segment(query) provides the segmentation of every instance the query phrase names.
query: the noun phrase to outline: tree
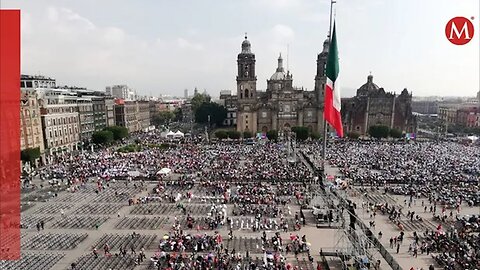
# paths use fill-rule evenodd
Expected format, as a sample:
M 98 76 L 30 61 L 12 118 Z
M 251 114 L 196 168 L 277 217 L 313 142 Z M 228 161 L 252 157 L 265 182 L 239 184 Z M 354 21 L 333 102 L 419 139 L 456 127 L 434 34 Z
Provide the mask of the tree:
M 226 139 L 228 136 L 227 132 L 224 130 L 219 130 L 215 132 L 215 137 L 219 139 L 219 140 Z
M 210 103 L 211 101 L 211 97 L 207 94 L 202 93 L 198 93 L 191 99 L 192 109 L 195 114 L 197 110 L 201 105 L 205 103 Z
M 321 135 L 317 132 L 311 132 L 310 134 L 310 138 L 314 140 L 317 140 L 321 138 Z
M 29 162 L 33 164 L 36 159 L 40 158 L 41 153 L 40 152 L 40 148 L 38 147 L 34 148 L 29 148 L 25 149 L 20 152 L 21 156 L 21 160 L 25 162 Z
M 231 139 L 239 139 L 241 135 L 239 131 L 234 130 L 230 130 L 226 133 L 228 133 L 228 137 Z
M 401 138 L 402 136 L 402 131 L 401 131 L 397 129 L 394 128 L 390 130 L 390 136 L 394 138 Z
M 353 139 L 358 139 L 360 136 L 360 134 L 354 131 L 350 132 L 347 134 L 347 136 L 348 138 Z
M 243 138 L 252 138 L 252 132 L 248 131 L 244 131 L 243 134 Z
M 309 136 L 309 132 L 307 127 L 300 126 L 296 126 L 291 129 L 295 134 L 296 135 L 296 139 L 302 141 L 307 140 Z
M 269 130 L 266 134 L 267 138 L 272 141 L 277 141 L 278 137 L 278 131 L 276 130 Z
M 113 133 L 113 137 L 115 141 L 120 140 L 127 137 L 128 135 L 128 129 L 124 127 L 118 126 L 113 126 L 105 128 L 106 131 L 110 131 Z
M 173 120 L 177 122 L 178 122 L 182 121 L 183 117 L 183 112 L 181 108 L 176 108 L 178 109 L 175 109 L 173 113 L 174 113 L 174 118 Z
M 195 121 L 198 123 L 204 123 L 204 124 L 208 123 L 212 124 L 213 123 L 217 125 L 218 126 L 222 126 L 224 121 L 227 116 L 227 111 L 225 107 L 213 102 L 208 102 L 200 105 L 200 107 L 196 110 L 195 115 Z M 210 122 L 209 119 L 209 115 L 210 117 Z
M 374 125 L 369 128 L 368 133 L 374 138 L 386 138 L 388 137 L 390 133 L 390 129 L 388 126 L 380 125 Z
M 97 131 L 92 134 L 92 142 L 96 144 L 107 145 L 113 142 L 114 140 L 114 135 L 112 131 L 108 130 L 104 130 L 102 131 Z
M 174 112 L 168 111 L 162 111 L 153 115 L 152 120 L 152 121 L 155 126 L 160 126 L 168 123 L 174 119 L 175 117 L 175 116 Z

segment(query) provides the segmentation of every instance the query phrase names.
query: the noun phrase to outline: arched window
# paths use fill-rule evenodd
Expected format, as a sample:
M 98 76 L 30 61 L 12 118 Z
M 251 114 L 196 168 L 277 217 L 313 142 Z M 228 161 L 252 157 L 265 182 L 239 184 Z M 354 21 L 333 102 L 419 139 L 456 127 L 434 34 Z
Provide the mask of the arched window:
M 245 98 L 249 98 L 250 97 L 249 90 L 247 89 L 245 89 Z

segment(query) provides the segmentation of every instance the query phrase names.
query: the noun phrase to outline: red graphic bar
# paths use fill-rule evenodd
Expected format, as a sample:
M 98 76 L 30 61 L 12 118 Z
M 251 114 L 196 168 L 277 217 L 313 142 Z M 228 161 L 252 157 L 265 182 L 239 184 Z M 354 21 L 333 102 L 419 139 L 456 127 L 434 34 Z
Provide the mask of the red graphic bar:
M 0 10 L 0 260 L 14 260 L 20 258 L 20 141 L 20 26 L 20 10 Z

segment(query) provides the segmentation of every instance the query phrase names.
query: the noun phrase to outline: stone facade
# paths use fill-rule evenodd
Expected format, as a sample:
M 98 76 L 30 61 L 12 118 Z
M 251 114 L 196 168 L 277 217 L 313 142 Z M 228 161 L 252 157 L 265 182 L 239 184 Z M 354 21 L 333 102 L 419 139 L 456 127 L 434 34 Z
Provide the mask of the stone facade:
M 120 126 L 126 127 L 130 133 L 137 132 L 147 129 L 150 125 L 150 103 L 147 101 L 125 101 L 121 99 L 117 99 L 115 107 L 115 125 Z
M 325 74 L 325 70 L 328 52 L 328 41 L 325 41 L 323 51 L 318 55 L 317 62 L 317 73 L 315 79 L 315 89 L 312 91 L 307 91 L 302 88 L 297 88 L 293 86 L 293 75 L 283 67 L 283 59 L 280 54 L 278 61 L 278 65 L 274 73 L 267 82 L 267 87 L 266 91 L 258 91 L 256 83 L 257 78 L 255 74 L 255 55 L 251 50 L 251 45 L 246 36 L 242 44 L 242 50 L 237 59 L 238 72 L 237 79 L 237 108 L 236 119 L 237 130 L 241 132 L 248 131 L 255 133 L 260 132 L 266 132 L 269 130 L 277 130 L 281 133 L 290 129 L 295 126 L 304 126 L 309 128 L 309 130 L 320 133 L 323 131 L 323 91 L 326 79 Z
M 78 144 L 80 140 L 80 120 L 77 103 L 77 95 L 67 90 L 57 89 L 53 89 L 45 92 L 43 97 L 39 100 L 41 108 L 41 117 L 43 129 L 43 133 L 45 148 L 48 149 L 50 154 L 58 151 L 78 149 Z
M 91 140 L 92 135 L 95 129 L 94 112 L 92 98 L 88 97 L 77 97 L 77 103 L 79 115 L 80 125 L 80 140 L 85 143 Z
M 95 96 L 91 98 L 92 100 L 93 110 L 94 130 L 96 131 L 100 131 L 107 127 L 107 119 L 106 112 L 105 97 L 99 96 Z
M 416 119 L 412 113 L 412 95 L 405 88 L 398 97 L 395 93 L 386 92 L 383 88 L 378 87 L 373 81 L 373 76 L 369 75 L 365 84 L 358 89 L 355 97 L 342 99 L 342 119 L 344 126 L 344 132 L 356 132 L 360 134 L 367 134 L 369 127 L 376 125 L 383 125 L 400 130 L 405 133 L 416 133 Z
M 114 108 L 115 106 L 115 102 L 114 98 L 110 96 L 106 96 L 104 100 L 105 102 L 105 107 L 106 125 L 109 126 L 114 126 L 115 124 L 115 112 Z
M 149 101 L 139 101 L 137 104 L 137 118 L 138 124 L 137 131 L 145 131 L 150 125 L 150 105 Z
M 132 101 L 136 100 L 136 95 L 135 91 L 130 88 L 126 85 L 114 85 L 112 86 L 108 86 L 106 87 L 106 91 L 107 95 L 113 96 L 115 98 L 123 99 L 127 101 Z
M 223 123 L 224 126 L 233 127 L 231 126 L 236 126 L 236 122 L 237 118 L 236 114 L 237 112 L 237 96 L 231 94 L 231 91 L 227 90 L 224 90 L 220 92 L 219 104 L 225 107 L 227 111 L 227 116 Z
M 20 146 L 22 151 L 28 148 L 39 148 L 41 153 L 45 152 L 44 151 L 44 147 L 42 127 L 41 120 L 40 107 L 38 101 L 37 92 L 32 89 L 21 88 L 20 109 Z

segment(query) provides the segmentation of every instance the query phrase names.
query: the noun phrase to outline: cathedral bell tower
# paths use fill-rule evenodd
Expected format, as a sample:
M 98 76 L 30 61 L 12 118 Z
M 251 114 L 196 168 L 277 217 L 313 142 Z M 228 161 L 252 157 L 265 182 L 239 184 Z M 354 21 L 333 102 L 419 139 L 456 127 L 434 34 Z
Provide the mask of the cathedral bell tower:
M 323 49 L 321 53 L 317 55 L 317 70 L 315 78 L 315 90 L 317 97 L 318 102 L 323 106 L 324 98 L 324 92 L 326 81 L 326 67 L 328 55 L 329 44 L 329 40 L 328 39 L 324 41 L 323 45 Z
M 317 132 L 323 135 L 323 129 L 324 119 L 323 115 L 324 103 L 324 95 L 326 80 L 326 66 L 328 58 L 329 42 L 328 37 L 323 44 L 323 49 L 321 53 L 317 57 L 317 70 L 315 78 L 315 93 L 317 100 Z
M 236 80 L 237 80 L 237 96 L 238 100 L 237 109 L 237 130 L 242 132 L 247 131 L 254 133 L 257 131 L 257 117 L 255 108 L 257 96 L 256 89 L 255 60 L 255 55 L 251 51 L 251 45 L 245 34 L 245 40 L 243 41 L 241 46 L 242 50 L 238 55 L 237 59 L 238 73 Z

